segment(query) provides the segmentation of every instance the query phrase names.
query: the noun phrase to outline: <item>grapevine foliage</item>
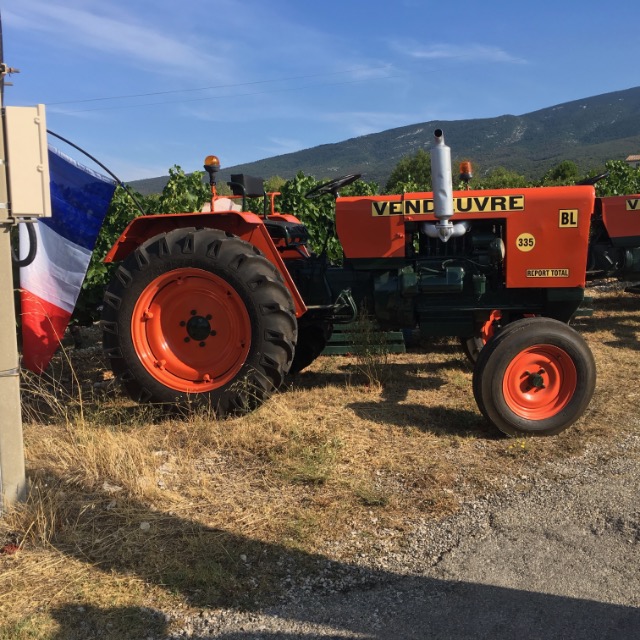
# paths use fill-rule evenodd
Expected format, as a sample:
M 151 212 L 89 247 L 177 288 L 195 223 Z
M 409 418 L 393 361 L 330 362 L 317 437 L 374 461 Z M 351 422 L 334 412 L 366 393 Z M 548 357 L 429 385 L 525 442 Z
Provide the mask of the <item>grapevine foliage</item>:
M 596 191 L 598 196 L 632 195 L 640 193 L 640 167 L 633 167 L 624 161 L 618 160 L 613 160 L 606 162 L 605 168 L 609 175 L 604 180 L 600 181 L 596 184 Z

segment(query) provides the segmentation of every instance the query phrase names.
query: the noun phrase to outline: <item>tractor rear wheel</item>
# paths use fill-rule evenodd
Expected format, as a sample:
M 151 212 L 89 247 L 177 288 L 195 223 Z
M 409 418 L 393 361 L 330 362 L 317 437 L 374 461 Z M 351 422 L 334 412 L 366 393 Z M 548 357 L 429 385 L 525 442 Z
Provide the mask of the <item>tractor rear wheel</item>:
M 495 335 L 480 352 L 473 373 L 473 387 L 475 399 L 483 415 L 503 432 L 511 436 L 534 435 L 556 435 L 574 423 L 585 411 L 594 392 L 596 377 L 594 357 L 584 339 L 571 327 L 552 318 L 531 317 L 512 322 Z
M 297 337 L 297 325 L 292 298 L 276 268 L 249 243 L 218 230 L 186 228 L 160 234 L 148 240 L 130 254 L 116 272 L 105 293 L 102 322 L 104 347 L 114 372 L 134 399 L 182 406 L 190 404 L 210 406 L 218 416 L 245 413 L 259 406 L 282 382 L 291 365 Z

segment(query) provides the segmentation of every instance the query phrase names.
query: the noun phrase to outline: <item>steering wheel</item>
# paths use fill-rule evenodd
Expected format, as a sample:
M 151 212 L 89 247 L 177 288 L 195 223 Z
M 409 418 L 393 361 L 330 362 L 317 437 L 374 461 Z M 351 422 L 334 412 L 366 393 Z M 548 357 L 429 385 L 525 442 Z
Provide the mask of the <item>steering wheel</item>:
M 349 174 L 317 185 L 310 190 L 305 195 L 306 198 L 311 199 L 319 197 L 325 194 L 330 193 L 337 197 L 339 189 L 354 182 L 360 178 L 362 174 Z
M 609 176 L 609 171 L 590 177 L 584 179 L 576 183 L 576 185 L 595 185 L 599 181 Z

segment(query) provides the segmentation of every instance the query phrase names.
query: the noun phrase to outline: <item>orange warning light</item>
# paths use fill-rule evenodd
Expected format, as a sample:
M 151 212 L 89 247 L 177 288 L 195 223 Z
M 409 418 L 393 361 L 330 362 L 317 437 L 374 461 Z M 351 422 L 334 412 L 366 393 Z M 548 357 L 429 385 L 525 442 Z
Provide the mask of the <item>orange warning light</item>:
M 216 170 L 220 168 L 220 161 L 218 157 L 214 155 L 210 155 L 205 158 L 204 165 L 205 169 L 210 168 Z

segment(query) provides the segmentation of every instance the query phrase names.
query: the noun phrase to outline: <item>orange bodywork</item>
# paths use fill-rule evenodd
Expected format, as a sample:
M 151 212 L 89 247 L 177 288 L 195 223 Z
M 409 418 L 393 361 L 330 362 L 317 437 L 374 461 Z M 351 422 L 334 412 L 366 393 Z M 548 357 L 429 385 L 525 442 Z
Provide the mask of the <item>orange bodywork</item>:
M 152 215 L 139 217 L 132 220 L 104 259 L 106 263 L 121 261 L 145 241 L 156 235 L 180 228 L 188 227 L 221 229 L 239 237 L 260 249 L 267 259 L 271 261 L 281 274 L 293 298 L 297 318 L 303 315 L 307 309 L 305 304 L 283 261 L 281 255 L 266 229 L 261 218 L 250 212 L 241 212 L 229 211 L 225 212 L 187 213 Z
M 504 224 L 506 256 L 504 262 L 507 288 L 546 288 L 584 287 L 586 283 L 586 267 L 590 225 L 595 203 L 595 191 L 593 186 L 573 186 L 480 191 L 454 191 L 454 215 L 451 223 L 466 221 L 472 226 L 475 221 L 496 221 Z M 336 205 L 336 223 L 339 237 L 347 259 L 407 258 L 408 234 L 406 223 L 435 223 L 432 193 L 424 192 L 390 196 L 350 197 L 338 198 Z
M 606 197 L 601 199 L 602 207 L 602 218 L 607 231 L 614 245 L 625 246 L 636 246 L 640 238 L 640 195 L 626 196 Z

